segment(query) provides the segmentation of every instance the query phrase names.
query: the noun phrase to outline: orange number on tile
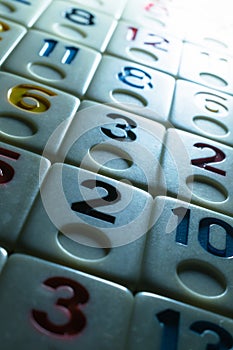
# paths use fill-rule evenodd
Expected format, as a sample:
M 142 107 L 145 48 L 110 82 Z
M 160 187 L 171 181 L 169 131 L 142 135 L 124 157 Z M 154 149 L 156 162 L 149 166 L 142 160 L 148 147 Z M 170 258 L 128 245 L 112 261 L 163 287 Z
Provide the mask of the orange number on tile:
M 47 111 L 50 107 L 50 102 L 44 95 L 52 96 L 56 96 L 56 93 L 46 88 L 31 84 L 20 84 L 8 90 L 8 101 L 15 106 L 21 109 L 28 111 L 37 113 L 41 113 Z
M 0 160 L 0 184 L 4 184 L 7 183 L 11 181 L 14 175 L 14 168 L 4 161 Z M 20 156 L 20 154 L 3 148 L 0 148 L 0 157 L 8 158 L 13 160 L 17 160 Z
M 72 297 L 68 298 L 59 298 L 56 303 L 57 308 L 61 310 L 63 309 L 65 313 L 69 319 L 67 323 L 60 325 L 51 322 L 46 312 L 37 310 L 32 310 L 33 324 L 42 332 L 50 335 L 52 334 L 60 336 L 73 336 L 78 334 L 84 329 L 86 324 L 86 320 L 85 316 L 79 308 L 78 305 L 81 304 L 85 304 L 89 299 L 89 293 L 82 285 L 75 281 L 71 279 L 64 277 L 52 277 L 47 279 L 43 284 L 48 288 L 54 292 L 59 288 L 64 287 L 72 290 Z

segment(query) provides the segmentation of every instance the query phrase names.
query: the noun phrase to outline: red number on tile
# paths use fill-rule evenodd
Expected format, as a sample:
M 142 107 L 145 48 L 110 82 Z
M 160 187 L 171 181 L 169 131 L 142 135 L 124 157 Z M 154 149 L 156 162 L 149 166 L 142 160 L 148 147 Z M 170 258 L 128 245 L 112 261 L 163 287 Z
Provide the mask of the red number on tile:
M 4 161 L 0 160 L 0 184 L 4 184 L 7 183 L 11 181 L 14 175 L 14 168 Z M 0 148 L 0 157 L 3 157 L 8 158 L 12 160 L 17 160 L 20 156 L 20 154 L 3 148 Z
M 69 319 L 67 323 L 60 325 L 51 322 L 46 312 L 37 310 L 32 310 L 33 323 L 38 329 L 44 333 L 51 335 L 52 334 L 60 336 L 72 336 L 76 335 L 82 331 L 85 327 L 86 323 L 86 318 L 82 311 L 78 307 L 79 304 L 85 304 L 89 299 L 89 294 L 87 290 L 82 285 L 75 281 L 71 279 L 64 277 L 53 277 L 48 279 L 44 282 L 44 286 L 54 291 L 61 287 L 67 287 L 72 290 L 73 295 L 69 298 L 59 298 L 56 303 L 56 305 L 59 310 L 63 309 L 66 315 L 69 314 Z
M 216 147 L 205 143 L 197 143 L 192 146 L 199 148 L 208 148 L 214 151 L 215 153 L 215 155 L 203 158 L 199 158 L 191 160 L 191 164 L 195 166 L 197 166 L 204 169 L 215 173 L 224 176 L 226 176 L 226 171 L 216 168 L 207 164 L 212 163 L 218 163 L 223 161 L 226 157 L 223 151 Z

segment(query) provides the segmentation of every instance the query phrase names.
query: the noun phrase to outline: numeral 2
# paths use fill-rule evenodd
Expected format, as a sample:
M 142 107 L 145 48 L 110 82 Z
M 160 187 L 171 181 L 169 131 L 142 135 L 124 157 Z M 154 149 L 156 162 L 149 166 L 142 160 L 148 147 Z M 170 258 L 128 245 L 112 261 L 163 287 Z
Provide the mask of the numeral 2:
M 224 176 L 226 176 L 226 171 L 216 168 L 207 164 L 212 163 L 218 163 L 224 160 L 226 157 L 223 151 L 216 147 L 205 143 L 196 143 L 195 142 L 194 147 L 201 148 L 208 148 L 214 151 L 216 155 L 212 156 L 203 158 L 199 158 L 191 160 L 191 164 L 195 166 L 197 166 L 204 169 L 215 173 Z
M 32 310 L 32 317 L 33 323 L 41 332 L 62 336 L 71 336 L 76 335 L 82 331 L 85 327 L 86 323 L 86 319 L 82 311 L 78 308 L 78 304 L 85 304 L 89 300 L 89 296 L 88 292 L 82 285 L 77 282 L 65 277 L 53 277 L 46 280 L 43 284 L 46 287 L 55 292 L 59 287 L 67 287 L 72 289 L 73 296 L 69 298 L 59 298 L 56 303 L 58 309 L 61 310 L 61 308 L 65 309 L 67 313 L 69 318 L 68 322 L 62 325 L 55 324 L 49 320 L 47 313 L 43 311 L 36 310 Z
M 109 184 L 99 180 L 86 180 L 81 183 L 81 185 L 87 188 L 92 189 L 96 188 L 97 187 L 103 188 L 108 192 L 106 196 L 99 198 L 93 199 L 88 201 L 88 203 L 85 201 L 76 202 L 71 204 L 71 209 L 75 211 L 95 218 L 101 220 L 114 224 L 116 218 L 114 216 L 95 210 L 94 208 L 102 206 L 107 206 L 109 202 L 110 203 L 115 203 L 119 201 L 121 197 L 121 196 L 117 189 L 113 186 Z

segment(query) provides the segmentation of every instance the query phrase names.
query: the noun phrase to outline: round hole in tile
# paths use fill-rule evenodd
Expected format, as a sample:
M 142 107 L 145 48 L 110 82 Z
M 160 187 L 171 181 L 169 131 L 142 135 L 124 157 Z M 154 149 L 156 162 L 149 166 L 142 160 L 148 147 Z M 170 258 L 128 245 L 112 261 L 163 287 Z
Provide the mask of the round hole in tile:
M 83 39 L 87 37 L 87 33 L 84 31 L 77 28 L 71 26 L 58 23 L 55 23 L 53 26 L 55 32 L 59 35 L 67 39 L 74 40 Z
M 0 115 L 0 132 L 10 136 L 25 138 L 23 137 L 29 137 L 33 135 L 37 132 L 37 129 L 35 125 L 31 122 L 25 119 L 21 118 L 14 117 L 6 115 Z
M 111 92 L 112 97 L 115 102 L 126 104 L 130 107 L 131 104 L 131 106 L 142 107 L 142 108 L 147 106 L 147 102 L 141 95 L 134 93 L 131 92 L 127 90 L 117 89 L 116 89 Z
M 158 61 L 158 57 L 152 53 L 149 52 L 145 50 L 136 48 L 130 48 L 129 51 L 129 55 L 133 58 L 145 63 L 146 62 L 154 62 Z
M 228 193 L 227 191 L 221 184 L 214 180 L 205 176 L 193 175 L 195 176 L 191 176 L 186 179 L 186 183 L 193 195 L 196 196 L 201 199 L 209 202 L 220 203 L 225 201 L 228 197 Z
M 92 159 L 103 167 L 115 170 L 124 170 L 129 168 L 132 166 L 133 162 L 131 158 L 127 153 L 120 149 L 110 145 L 104 144 L 100 144 L 93 146 L 89 151 L 90 155 Z
M 224 79 L 220 77 L 213 74 L 202 72 L 201 74 L 200 72 L 200 76 L 206 83 L 219 87 L 226 87 L 228 84 Z
M 48 81 L 61 80 L 65 78 L 65 76 L 63 72 L 53 66 L 35 62 L 28 65 L 28 69 L 30 73 L 38 78 L 47 80 Z
M 187 260 L 181 262 L 177 267 L 177 275 L 182 285 L 186 288 L 191 292 L 196 293 L 202 296 L 207 297 L 217 297 L 223 294 L 226 290 L 227 286 L 225 278 L 222 273 L 213 266 L 205 262 L 197 260 Z
M 109 248 L 104 248 L 110 246 L 110 242 L 105 234 L 101 231 L 97 229 L 87 225 L 83 224 L 70 224 L 62 228 L 61 232 L 58 233 L 57 240 L 58 243 L 65 251 L 74 256 L 81 259 L 90 260 L 102 259 L 109 254 L 110 250 Z
M 203 116 L 195 116 L 194 118 L 193 116 L 193 121 L 196 126 L 199 130 L 203 131 L 207 134 L 214 137 L 218 137 L 226 136 L 229 132 L 226 126 L 222 123 L 213 119 Z

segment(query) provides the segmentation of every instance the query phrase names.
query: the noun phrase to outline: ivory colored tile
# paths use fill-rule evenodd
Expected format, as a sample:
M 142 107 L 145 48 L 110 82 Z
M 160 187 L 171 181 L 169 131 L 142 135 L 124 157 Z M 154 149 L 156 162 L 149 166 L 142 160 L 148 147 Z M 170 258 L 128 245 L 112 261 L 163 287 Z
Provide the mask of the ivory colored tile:
M 232 319 L 226 318 L 213 313 L 166 298 L 149 293 L 139 293 L 135 299 L 133 318 L 131 325 L 131 330 L 129 333 L 129 340 L 127 345 L 129 350 L 141 350 L 145 349 L 150 350 L 158 349 L 181 350 L 193 350 L 200 349 L 200 350 L 225 347 L 229 349 L 233 347 L 233 334 L 232 329 L 233 323 Z
M 0 241 L 1 247 L 12 250 L 15 245 L 17 239 L 20 231 L 33 202 L 39 190 L 39 182 L 42 181 L 48 169 L 50 164 L 48 160 L 39 156 L 21 149 L 0 142 L 0 194 L 1 198 L 0 207 Z
M 84 6 L 76 5 L 70 2 L 64 1 L 55 1 L 49 6 L 39 19 L 34 26 L 37 30 L 42 30 L 61 37 L 64 39 L 70 40 L 90 47 L 99 51 L 104 51 L 108 42 L 109 41 L 116 26 L 117 22 L 116 20 L 109 16 L 92 9 L 90 9 Z
M 120 180 L 125 179 L 134 185 L 147 191 L 154 196 L 158 190 L 160 167 L 160 160 L 162 149 L 165 129 L 161 124 L 115 108 L 104 105 L 86 101 L 82 103 L 68 130 L 59 150 L 57 159 L 61 162 L 65 161 L 83 168 Z
M 41 14 L 46 8 L 52 0 L 40 0 L 39 2 L 36 0 L 5 0 L 0 2 L 0 16 L 20 23 L 21 24 L 28 27 L 31 27 Z
M 224 315 L 233 319 L 232 295 L 233 297 L 233 269 L 232 265 L 233 253 L 233 218 L 225 215 L 180 201 L 166 197 L 157 197 L 155 203 L 153 219 L 154 224 L 147 238 L 142 267 L 140 289 L 153 292 L 159 294 Z
M 166 123 L 171 105 L 175 81 L 173 77 L 150 68 L 125 60 L 109 56 L 104 56 L 97 70 L 86 94 L 86 98 L 104 103 L 112 104 L 121 109 L 129 111 L 159 122 Z
M 71 41 L 63 40 L 58 37 L 51 34 L 34 30 L 30 30 L 21 41 L 14 51 L 3 64 L 3 69 L 12 73 L 21 75 L 27 78 L 32 79 L 53 87 L 64 91 L 79 97 L 84 94 L 100 60 L 101 55 L 95 51 L 80 45 L 75 44 Z
M 173 197 L 197 204 L 204 207 L 233 216 L 232 202 L 233 198 L 233 185 L 231 179 L 231 173 L 233 165 L 233 149 L 230 147 L 197 135 L 174 129 L 168 129 L 165 139 L 165 150 L 162 162 L 163 174 L 165 179 L 163 185 L 169 195 Z
M 78 349 L 82 350 L 93 349 L 93 343 L 97 349 L 106 350 L 110 348 L 114 350 L 122 350 L 125 344 L 133 298 L 130 292 L 125 288 L 104 280 L 29 256 L 19 255 L 13 255 L 9 259 L 1 275 L 0 282 L 0 311 L 2 320 L 0 337 L 1 345 L 5 350 L 20 349 L 30 350 L 53 349 L 62 350 L 67 348 L 71 350 Z
M 189 43 L 185 43 L 183 51 L 182 56 L 179 73 L 179 77 L 185 79 L 202 84 L 209 87 L 233 95 L 233 59 L 231 55 L 227 55 L 226 52 L 220 52 L 206 48 L 201 46 L 195 45 Z M 195 62 L 195 64 L 190 64 L 190 62 Z
M 128 22 L 119 22 L 119 23 L 107 48 L 107 52 L 116 56 L 131 60 L 146 66 L 166 72 L 173 75 L 176 75 L 178 71 L 182 45 L 182 41 L 164 32 L 150 28 L 146 28 L 135 24 L 132 20 Z
M 232 147 L 233 145 L 233 127 L 232 123 L 233 119 L 233 97 L 227 94 L 224 94 L 215 90 L 193 83 L 182 80 L 177 80 L 172 108 L 170 118 L 171 123 L 176 127 L 211 139 L 228 145 Z
M 27 253 L 105 278 L 124 285 L 134 289 L 139 276 L 146 234 L 148 230 L 152 204 L 152 197 L 145 192 L 122 183 L 82 169 L 60 164 L 56 164 L 51 167 L 46 180 L 23 228 L 17 247 L 17 251 Z
M 46 147 L 47 152 L 46 157 L 52 157 L 56 152 L 59 146 L 67 128 L 79 105 L 79 99 L 60 91 L 27 79 L 3 72 L 0 72 L 0 79 L 1 83 L 0 90 L 0 103 L 1 107 L 0 116 L 0 120 L 1 140 L 7 143 L 13 144 L 19 147 L 25 148 L 33 152 L 42 154 L 49 139 L 56 128 L 61 124 L 63 126 L 56 140 L 54 138 L 48 147 Z
M 3 62 L 15 47 L 25 34 L 26 33 L 26 29 L 22 26 L 11 21 L 1 19 L 0 22 L 0 66 Z

